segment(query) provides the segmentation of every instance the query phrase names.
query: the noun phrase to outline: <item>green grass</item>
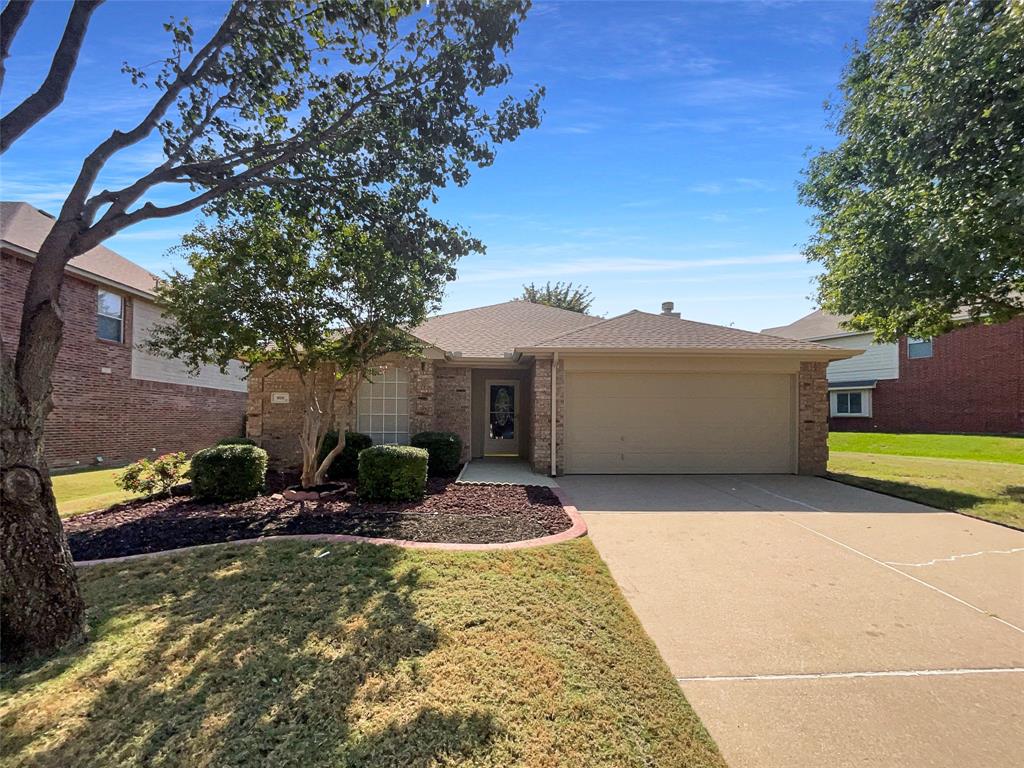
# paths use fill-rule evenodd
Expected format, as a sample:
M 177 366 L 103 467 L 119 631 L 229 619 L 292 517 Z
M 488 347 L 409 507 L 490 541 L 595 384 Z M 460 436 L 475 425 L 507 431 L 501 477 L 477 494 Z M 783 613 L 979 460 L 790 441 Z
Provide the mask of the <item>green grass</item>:
M 1024 464 L 1024 438 L 1014 437 L 963 435 L 834 432 L 829 435 L 829 443 L 831 451 L 973 460 Z
M 1024 468 L 1016 464 L 926 457 L 915 457 L 833 451 L 830 455 L 829 470 L 832 476 L 844 482 L 901 497 L 939 508 L 957 511 L 984 519 L 1024 529 Z
M 115 485 L 114 478 L 123 468 L 114 469 L 93 469 L 52 476 L 53 487 L 60 516 L 66 518 L 82 513 L 104 508 L 136 496 L 120 489 Z
M 6 671 L 0 713 L 5 765 L 60 766 L 152 765 L 169 766 L 369 766 L 388 768 L 543 766 L 725 766 L 713 744 L 587 538 L 552 547 L 491 553 L 454 553 L 356 545 L 317 546 L 299 542 L 216 548 L 188 555 L 93 567 L 82 571 L 93 642 L 36 665 Z

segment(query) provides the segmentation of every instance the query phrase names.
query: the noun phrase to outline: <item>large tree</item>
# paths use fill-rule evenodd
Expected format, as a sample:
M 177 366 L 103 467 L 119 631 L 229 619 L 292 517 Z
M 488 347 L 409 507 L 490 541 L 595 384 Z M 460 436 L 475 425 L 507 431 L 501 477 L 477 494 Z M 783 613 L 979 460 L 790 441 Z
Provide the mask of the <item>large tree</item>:
M 840 86 L 842 98 L 831 106 L 840 143 L 812 158 L 801 191 L 802 201 L 816 209 L 816 232 L 805 253 L 825 266 L 818 287 L 820 305 L 833 313 L 852 315 L 850 327 L 871 330 L 887 341 L 903 334 L 925 337 L 946 331 L 965 310 L 973 320 L 1003 321 L 1024 311 L 1024 7 L 1014 0 L 880 0 L 865 43 L 854 49 Z
M 547 282 L 543 287 L 532 283 L 523 286 L 523 291 L 519 299 L 533 303 L 542 304 L 585 314 L 593 304 L 594 298 L 588 286 L 576 286 L 571 282 L 567 283 L 559 282 Z
M 449 0 L 427 4 L 419 0 L 236 0 L 206 41 L 199 40 L 187 19 L 167 23 L 168 55 L 148 71 L 125 65 L 126 74 L 153 96 L 148 110 L 139 122 L 115 129 L 89 152 L 35 259 L 25 295 L 17 350 L 0 349 L 2 439 L 1 526 L 4 658 L 16 659 L 51 650 L 84 636 L 84 610 L 43 455 L 43 426 L 51 405 L 51 380 L 64 329 L 59 297 L 67 261 L 137 222 L 183 214 L 250 188 L 291 190 L 356 224 L 423 215 L 419 205 L 447 183 L 465 184 L 472 166 L 491 163 L 496 143 L 511 140 L 538 121 L 539 88 L 518 100 L 509 95 L 486 108 L 480 97 L 510 79 L 506 59 L 529 0 Z M 62 103 L 97 1 L 75 3 L 40 89 L 9 109 L 0 122 L 0 150 L 31 137 L 31 128 Z M 148 140 L 159 142 L 164 159 L 123 187 L 96 189 L 101 171 L 118 167 L 123 151 Z M 31 4 L 10 0 L 0 16 L 0 62 L 17 49 L 17 36 Z M 156 203 L 166 189 L 181 190 L 175 203 Z
M 303 457 L 301 482 L 305 488 L 320 483 L 335 457 L 345 448 L 343 428 L 337 446 L 321 458 L 327 432 L 335 426 L 337 412 L 349 413 L 357 386 L 383 354 L 418 352 L 418 342 L 402 329 L 422 323 L 428 311 L 439 308 L 446 281 L 454 278 L 457 258 L 482 246 L 463 232 L 428 217 L 367 228 L 330 213 L 286 211 L 285 206 L 261 194 L 249 194 L 243 204 L 223 214 L 215 227 L 201 224 L 181 242 L 191 273 L 174 272 L 157 287 L 158 299 L 165 319 L 153 328 L 147 346 L 154 352 L 184 360 L 194 370 L 212 362 L 224 370 L 230 361 L 241 360 L 250 372 L 259 369 L 261 376 L 283 367 L 297 372 L 302 388 L 302 421 L 294 426 Z M 342 403 L 336 399 L 339 388 L 348 393 Z

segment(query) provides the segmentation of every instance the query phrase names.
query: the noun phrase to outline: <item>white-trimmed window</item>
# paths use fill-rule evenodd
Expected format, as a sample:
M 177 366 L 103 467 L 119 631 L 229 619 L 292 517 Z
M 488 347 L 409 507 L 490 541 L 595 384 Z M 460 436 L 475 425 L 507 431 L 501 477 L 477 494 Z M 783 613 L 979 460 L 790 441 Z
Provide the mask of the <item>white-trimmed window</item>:
M 871 389 L 851 389 L 849 390 L 835 390 L 830 392 L 830 412 L 833 417 L 871 417 Z
M 403 368 L 389 366 L 370 377 L 370 381 L 364 381 L 359 388 L 357 402 L 357 430 L 370 436 L 375 444 L 408 444 L 410 439 L 408 407 L 409 400 L 407 371 Z
M 122 295 L 99 289 L 97 305 L 97 338 L 122 343 L 123 341 L 124 300 Z
M 931 358 L 933 355 L 933 338 L 921 339 L 907 337 L 907 353 L 909 359 L 914 359 Z

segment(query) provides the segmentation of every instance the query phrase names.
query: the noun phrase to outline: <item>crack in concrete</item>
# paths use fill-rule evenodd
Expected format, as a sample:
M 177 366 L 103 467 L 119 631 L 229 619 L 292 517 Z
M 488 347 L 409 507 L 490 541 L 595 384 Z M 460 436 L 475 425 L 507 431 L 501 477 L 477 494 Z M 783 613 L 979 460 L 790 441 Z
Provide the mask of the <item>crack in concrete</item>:
M 953 562 L 957 560 L 989 554 L 1011 554 L 1019 552 L 1024 552 L 1024 547 L 1020 547 L 1004 550 L 988 550 L 954 555 L 949 557 L 937 558 L 926 562 L 914 563 L 887 561 L 883 561 L 886 565 L 908 567 L 924 567 L 943 562 Z

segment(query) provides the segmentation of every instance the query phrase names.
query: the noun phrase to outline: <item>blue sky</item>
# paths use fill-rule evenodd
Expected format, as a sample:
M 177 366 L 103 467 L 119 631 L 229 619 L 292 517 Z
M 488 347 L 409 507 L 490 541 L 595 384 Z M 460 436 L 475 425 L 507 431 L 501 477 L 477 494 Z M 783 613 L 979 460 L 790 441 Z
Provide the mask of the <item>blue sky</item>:
M 809 211 L 798 204 L 796 186 L 809 149 L 833 144 L 821 104 L 834 94 L 852 40 L 863 39 L 872 6 L 865 2 L 542 2 L 534 5 L 511 58 L 516 93 L 536 82 L 547 86 L 543 126 L 500 150 L 495 165 L 477 172 L 467 188 L 445 190 L 436 213 L 468 228 L 487 245 L 487 254 L 465 258 L 443 304 L 448 311 L 514 298 L 525 281 L 570 280 L 590 285 L 596 299 L 593 311 L 610 316 L 635 308 L 656 312 L 663 300 L 673 300 L 685 318 L 752 329 L 786 323 L 810 310 L 814 268 L 798 254 L 809 233 Z M 161 55 L 167 38 L 160 25 L 169 15 L 190 16 L 202 38 L 218 20 L 222 3 L 111 2 L 97 10 L 67 99 L 60 109 L 29 133 L 4 157 L 0 182 L 3 199 L 22 199 L 55 211 L 86 154 L 115 127 L 128 128 L 150 101 L 119 72 L 122 61 L 144 66 Z M 8 67 L 7 104 L 33 88 L 44 73 L 67 12 L 66 2 L 37 3 L 17 40 Z M 113 238 L 106 244 L 158 274 L 173 265 L 166 252 L 195 221 L 195 214 L 141 225 Z M 152 144 L 137 147 L 111 167 L 101 182 L 126 181 L 150 167 L 158 154 Z

